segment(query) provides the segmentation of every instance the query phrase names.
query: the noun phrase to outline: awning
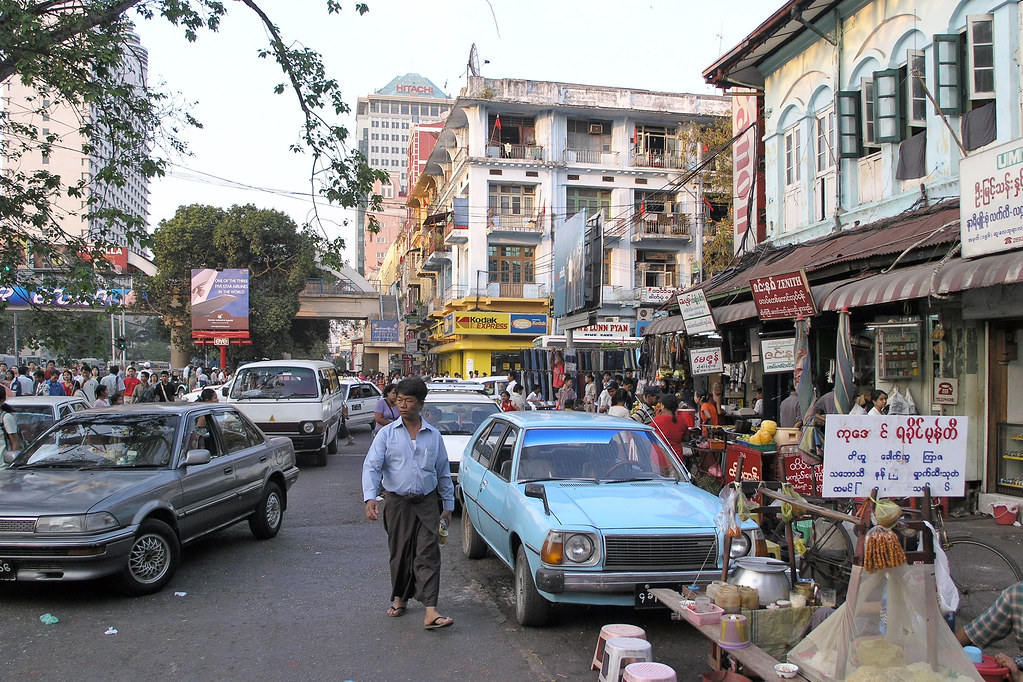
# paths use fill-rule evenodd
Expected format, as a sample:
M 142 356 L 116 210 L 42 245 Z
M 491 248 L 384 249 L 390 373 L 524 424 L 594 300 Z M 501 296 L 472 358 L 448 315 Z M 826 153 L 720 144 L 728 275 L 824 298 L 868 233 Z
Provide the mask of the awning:
M 751 318 L 757 317 L 757 312 L 756 307 L 753 301 L 747 301 L 745 302 L 715 307 L 712 310 L 715 321 L 718 325 L 723 325 Z
M 967 260 L 957 258 L 941 266 L 937 261 L 900 269 L 859 279 L 836 288 L 821 304 L 821 310 L 837 311 L 845 307 L 852 308 L 928 297 L 935 294 L 944 295 L 971 289 L 1010 284 L 1023 283 L 1023 254 L 1017 251 Z
M 675 315 L 677 316 L 663 317 L 655 320 L 645 327 L 643 331 L 643 336 L 685 331 L 684 321 L 681 315 Z

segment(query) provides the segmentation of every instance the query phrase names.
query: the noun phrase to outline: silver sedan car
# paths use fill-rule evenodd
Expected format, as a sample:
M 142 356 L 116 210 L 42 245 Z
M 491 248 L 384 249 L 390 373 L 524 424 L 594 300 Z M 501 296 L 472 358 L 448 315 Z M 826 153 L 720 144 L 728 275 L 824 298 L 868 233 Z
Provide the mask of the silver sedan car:
M 181 547 L 215 531 L 246 519 L 256 538 L 271 539 L 280 531 L 287 502 L 287 492 L 298 476 L 292 442 L 284 437 L 269 438 L 230 404 L 147 404 L 83 411 L 70 416 L 46 430 L 0 472 L 0 581 L 61 581 L 114 577 L 123 591 L 134 596 L 160 591 L 171 579 L 180 561 Z

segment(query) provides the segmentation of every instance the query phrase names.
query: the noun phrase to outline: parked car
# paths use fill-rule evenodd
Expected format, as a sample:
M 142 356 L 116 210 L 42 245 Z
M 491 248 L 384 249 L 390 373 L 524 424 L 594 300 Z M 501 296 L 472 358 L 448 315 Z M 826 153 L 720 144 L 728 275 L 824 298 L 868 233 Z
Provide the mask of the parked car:
M 342 399 L 348 408 L 348 416 L 346 422 L 349 429 L 361 425 L 368 425 L 372 430 L 375 423 L 374 410 L 377 403 L 383 396 L 379 388 L 371 382 L 356 380 L 341 380 L 341 393 Z
M 292 440 L 296 453 L 313 453 L 317 466 L 326 466 L 328 453 L 337 453 L 337 438 L 340 428 L 343 394 L 335 367 L 327 362 L 303 360 L 278 360 L 249 363 L 238 369 L 231 383 L 221 390 L 222 395 L 250 418 L 267 434 L 287 436 Z
M 650 584 L 673 585 L 708 583 L 721 574 L 723 542 L 714 520 L 722 505 L 717 497 L 693 485 L 684 469 L 651 427 L 602 415 L 572 412 L 520 411 L 495 414 L 476 431 L 462 459 L 459 478 L 462 501 L 463 551 L 468 558 L 483 558 L 488 547 L 514 571 L 515 611 L 520 625 L 544 625 L 550 616 L 552 602 L 565 602 L 600 605 L 636 605 Z M 740 537 L 732 539 L 731 554 L 737 556 L 764 551 L 763 535 L 753 522 L 743 523 Z
M 500 412 L 498 405 L 481 390 L 466 389 L 463 384 L 435 384 L 431 383 L 422 414 L 426 421 L 437 428 L 441 434 L 448 456 L 453 482 L 457 489 L 459 467 L 466 445 L 479 426 L 490 416 Z
M 18 397 L 8 397 L 6 402 L 12 409 L 18 424 L 19 432 L 24 441 L 23 448 L 32 442 L 55 422 L 79 411 L 85 410 L 91 407 L 86 400 L 79 397 L 67 396 L 28 396 Z
M 280 530 L 287 505 L 287 492 L 298 476 L 293 446 L 288 438 L 266 436 L 232 405 L 202 404 L 142 404 L 78 412 L 51 427 L 23 451 L 0 474 L 0 580 L 27 581 L 81 580 L 113 576 L 126 594 L 139 595 L 160 591 L 171 579 L 179 563 L 181 547 L 222 528 L 247 519 L 252 533 L 259 539 L 273 538 Z
M 180 402 L 198 402 L 200 395 L 205 388 L 209 388 L 217 392 L 218 396 L 222 394 L 222 389 L 228 384 L 221 385 L 211 385 L 201 388 L 197 388 L 184 394 L 180 398 Z

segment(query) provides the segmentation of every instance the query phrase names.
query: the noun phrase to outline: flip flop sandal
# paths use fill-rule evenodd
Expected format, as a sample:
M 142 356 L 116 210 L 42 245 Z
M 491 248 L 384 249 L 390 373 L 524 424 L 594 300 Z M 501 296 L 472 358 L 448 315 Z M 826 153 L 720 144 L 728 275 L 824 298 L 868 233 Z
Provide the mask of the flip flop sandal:
M 397 606 L 391 605 L 387 611 L 387 615 L 391 617 L 399 617 L 403 616 L 407 608 L 406 606 Z
M 440 616 L 424 626 L 424 629 L 429 630 L 439 629 L 451 626 L 454 622 L 452 618 Z

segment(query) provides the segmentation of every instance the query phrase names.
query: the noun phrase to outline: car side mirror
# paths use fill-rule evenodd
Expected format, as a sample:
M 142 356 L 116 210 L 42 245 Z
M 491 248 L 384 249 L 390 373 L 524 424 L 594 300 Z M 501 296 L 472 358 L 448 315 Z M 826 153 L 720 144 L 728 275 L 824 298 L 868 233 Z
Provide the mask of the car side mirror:
M 8 465 L 12 463 L 19 453 L 19 451 L 9 450 L 9 449 L 4 451 L 3 456 L 3 462 Z
M 222 396 L 227 397 L 229 389 L 228 386 L 225 386 L 221 388 L 221 392 Z
M 550 516 L 551 514 L 546 494 L 545 486 L 540 483 L 527 483 L 525 486 L 525 496 L 535 498 L 539 500 L 543 503 L 545 514 Z
M 211 452 L 207 449 L 192 449 L 187 452 L 184 463 L 185 466 L 201 465 L 208 464 L 212 458 Z

